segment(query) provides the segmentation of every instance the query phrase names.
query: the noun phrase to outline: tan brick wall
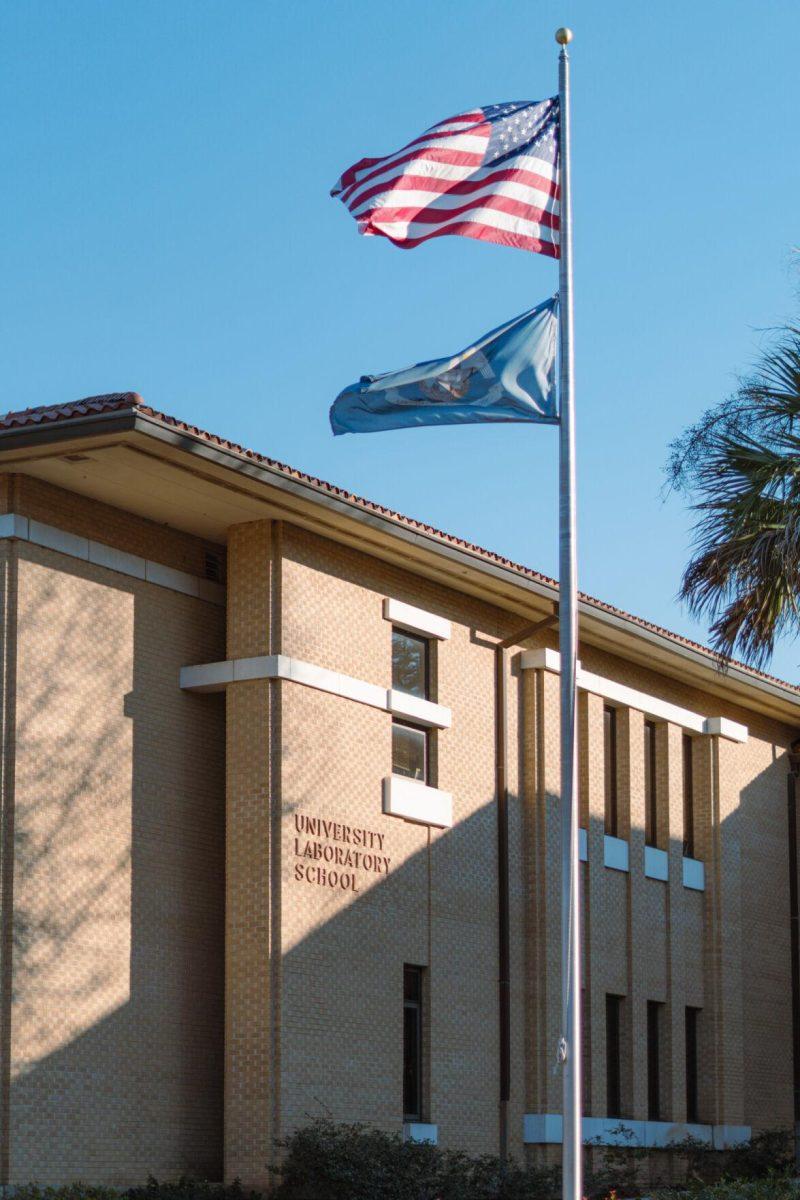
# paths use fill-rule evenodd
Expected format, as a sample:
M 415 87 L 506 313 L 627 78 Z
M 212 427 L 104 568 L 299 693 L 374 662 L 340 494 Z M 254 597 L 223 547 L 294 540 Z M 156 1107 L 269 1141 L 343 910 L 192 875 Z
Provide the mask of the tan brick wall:
M 618 710 L 620 834 L 629 838 L 630 870 L 626 875 L 603 867 L 603 770 L 602 699 L 581 696 L 583 811 L 589 822 L 589 866 L 584 868 L 586 947 L 588 955 L 587 1019 L 589 1023 L 586 1112 L 605 1116 L 605 993 L 623 995 L 623 1112 L 635 1119 L 647 1118 L 646 1001 L 666 1003 L 662 1060 L 663 1120 L 685 1120 L 684 1006 L 700 1007 L 700 1119 L 711 1124 L 748 1124 L 756 1128 L 792 1125 L 788 877 L 785 751 L 794 731 L 717 698 L 583 646 L 580 655 L 586 669 L 706 715 L 722 715 L 750 726 L 746 745 L 700 735 L 694 738 L 696 855 L 706 863 L 706 892 L 700 893 L 683 888 L 681 866 L 683 830 L 682 729 L 658 723 L 658 844 L 670 853 L 669 884 L 644 876 L 643 717 L 633 710 Z M 538 1032 L 558 1026 L 560 965 L 547 949 L 559 941 L 557 900 L 547 903 L 547 919 L 542 927 L 543 897 L 557 897 L 560 875 L 558 821 L 542 822 L 541 807 L 557 787 L 558 677 L 537 670 L 525 681 L 526 771 L 531 800 L 531 858 L 545 865 L 530 901 L 531 958 L 539 978 L 532 983 L 533 1027 Z M 532 1086 L 530 1111 L 561 1111 L 559 1084 L 546 1096 Z M 557 988 L 541 988 L 544 965 L 556 975 Z M 542 1012 L 541 997 L 549 997 L 556 1015 Z M 532 1035 L 534 1062 L 543 1054 Z
M 496 1151 L 498 1134 L 496 832 L 493 743 L 494 640 L 521 622 L 293 528 L 257 523 L 232 529 L 229 547 L 229 656 L 282 652 L 388 687 L 391 680 L 391 629 L 381 614 L 386 594 L 441 612 L 455 621 L 452 641 L 438 651 L 438 698 L 443 704 L 458 696 L 459 726 L 437 735 L 438 784 L 454 793 L 458 826 L 447 835 L 382 815 L 381 782 L 391 769 L 391 719 L 386 713 L 289 683 L 234 685 L 228 688 L 228 1114 L 226 1175 L 263 1183 L 273 1137 L 326 1110 L 339 1119 L 371 1121 L 398 1130 L 402 1120 L 402 964 L 406 962 L 429 967 L 431 1088 L 427 1106 L 444 1143 Z M 296 877 L 295 818 L 325 818 L 368 830 L 384 843 L 391 870 L 358 870 L 357 894 L 332 890 Z M 517 679 L 509 673 L 510 785 L 515 878 L 511 901 L 518 928 L 523 918 L 521 812 L 516 754 Z M 524 1106 L 522 974 L 525 939 L 515 939 L 514 1069 L 511 1131 L 518 1152 Z M 282 540 L 282 570 L 275 569 L 278 539 Z M 268 726 L 272 742 L 271 756 L 262 742 Z
M 280 710 L 277 684 L 252 680 L 229 686 L 226 695 L 226 989 L 225 1012 L 225 1179 L 242 1179 L 249 1186 L 266 1187 L 270 1180 L 268 1168 L 274 1157 L 274 1140 L 278 1133 L 276 1114 L 280 1084 L 279 1043 L 278 1039 L 280 960 L 274 949 L 280 913 L 280 894 L 276 890 L 276 823 L 279 817 L 280 763 L 273 750 L 280 741 Z M 235 526 L 230 531 L 229 611 L 227 653 L 231 658 L 270 654 L 278 621 L 279 567 L 275 558 L 277 535 L 271 521 Z
M 378 684 L 389 680 L 389 640 L 379 611 L 383 595 L 394 595 L 452 619 L 453 638 L 438 647 L 439 701 L 453 707 L 453 729 L 439 734 L 439 783 L 457 796 L 456 825 L 450 832 L 407 830 L 391 839 L 399 847 L 391 869 L 410 884 L 392 894 L 392 879 L 371 885 L 363 898 L 327 897 L 311 909 L 283 863 L 283 906 L 292 913 L 291 937 L 285 931 L 282 1128 L 292 1126 L 316 1080 L 340 1116 L 398 1124 L 385 1088 L 357 1078 L 359 1062 L 346 1069 L 334 1035 L 357 986 L 370 1013 L 358 1043 L 384 1065 L 391 1087 L 399 1070 L 399 1011 L 386 1022 L 391 989 L 371 983 L 411 952 L 428 904 L 428 958 L 432 990 L 432 1118 L 444 1143 L 496 1149 L 496 1002 L 493 988 L 482 989 L 480 969 L 490 978 L 496 958 L 491 659 L 477 643 L 515 627 L 515 619 L 301 532 L 285 533 L 282 651 Z M 696 893 L 682 887 L 682 729 L 658 723 L 658 845 L 670 855 L 670 883 L 644 877 L 644 715 L 623 709 L 619 713 L 619 835 L 629 840 L 631 870 L 620 874 L 603 866 L 603 702 L 597 697 L 582 698 L 582 803 L 589 830 L 590 864 L 584 868 L 585 930 L 591 961 L 584 978 L 589 1028 L 587 1111 L 605 1116 L 605 994 L 623 995 L 623 1112 L 640 1120 L 647 1117 L 646 1036 L 647 1000 L 662 1002 L 662 1118 L 685 1118 L 684 1008 L 701 1007 L 701 1118 L 709 1123 L 790 1124 L 791 1117 L 785 749 L 792 731 L 681 683 L 583 646 L 585 668 L 688 708 L 750 725 L 747 745 L 702 737 L 695 739 L 696 854 L 707 862 L 707 891 Z M 524 1053 L 516 1063 L 511 1129 L 518 1152 L 520 1113 L 560 1111 L 560 1081 L 553 1068 L 560 1017 L 560 820 L 558 798 L 558 678 L 552 674 L 524 673 L 523 795 L 514 805 L 515 980 L 514 1034 Z M 306 811 L 365 822 L 372 811 L 376 830 L 397 823 L 380 815 L 379 784 L 391 758 L 387 715 L 284 683 L 283 812 Z M 381 935 L 382 956 L 358 958 L 357 984 L 339 959 L 361 943 L 360 922 L 384 894 L 403 932 Z M 301 932 L 312 924 L 316 1012 L 310 1031 L 302 1025 L 302 999 L 314 971 L 303 968 L 301 985 L 291 993 L 292 964 L 312 952 Z M 751 904 L 747 855 L 780 877 L 777 904 L 769 905 L 763 890 Z M 744 1084 L 749 1065 L 761 1059 L 764 1091 L 754 1104 Z M 458 996 L 458 1028 L 437 1027 L 436 1005 L 451 1006 Z M 437 935 L 437 908 L 443 903 L 453 912 L 446 940 Z M 756 926 L 763 983 L 749 984 Z M 308 1078 L 300 1066 L 309 1037 L 315 1046 Z M 431 864 L 427 886 L 411 872 L 416 861 Z M 718 813 L 717 851 L 712 833 L 712 802 Z M 296 1001 L 296 1035 L 285 1023 Z M 712 771 L 712 742 L 721 765 Z M 472 982 L 462 1001 L 465 972 Z M 337 929 L 353 932 L 340 944 Z
M 9 1098 L 5 1119 L 8 1181 L 58 1183 L 80 1177 L 97 1183 L 140 1183 L 151 1171 L 165 1176 L 190 1171 L 219 1177 L 221 1172 L 223 825 L 223 711 L 221 698 L 189 696 L 177 688 L 180 665 L 221 657 L 224 613 L 214 606 L 30 545 L 13 543 L 19 562 L 15 747 L 13 916 L 6 911 L 13 937 L 13 988 L 5 1027 Z M 40 518 L 67 528 L 66 512 L 42 508 Z M 168 535 L 161 556 L 154 540 L 146 545 L 163 562 L 172 556 Z M 102 522 L 86 534 L 113 539 L 112 528 Z
M 453 637 L 435 647 L 435 699 L 453 709 L 453 727 L 435 734 L 436 785 L 453 793 L 455 825 L 445 832 L 383 816 L 380 787 L 391 769 L 391 717 L 383 711 L 286 681 L 235 683 L 227 690 L 227 826 L 225 1174 L 263 1187 L 277 1138 L 317 1114 L 401 1128 L 402 964 L 427 967 L 429 1011 L 426 1117 L 439 1126 L 440 1144 L 491 1153 L 498 1149 L 497 848 L 494 766 L 494 645 L 525 622 L 474 599 L 296 528 L 265 520 L 230 530 L 227 650 L 222 649 L 222 613 L 211 606 L 24 546 L 17 725 L 26 763 L 17 768 L 16 851 L 32 855 L 21 893 L 37 937 L 14 963 L 24 988 L 13 1009 L 12 1175 L 35 1174 L 33 1144 L 58 1117 L 43 1099 L 45 1080 L 66 1087 L 73 1141 L 53 1155 L 52 1179 L 79 1173 L 105 1180 L 182 1169 L 198 1148 L 218 1145 L 220 1106 L 219 994 L 180 980 L 219 972 L 223 834 L 221 809 L 223 700 L 178 692 L 177 669 L 185 663 L 283 653 L 387 688 L 391 679 L 391 631 L 381 612 L 388 595 L 449 618 Z M 624 996 L 623 1111 L 646 1118 L 646 1001 L 664 1003 L 663 1095 L 666 1120 L 685 1117 L 684 1008 L 701 1007 L 701 1118 L 712 1123 L 791 1124 L 792 1117 L 785 747 L 794 731 L 691 687 L 587 646 L 580 651 L 586 669 L 704 714 L 725 716 L 750 726 L 747 745 L 698 736 L 694 746 L 697 855 L 707 864 L 706 893 L 682 887 L 682 729 L 658 726 L 658 843 L 670 856 L 670 883 L 644 878 L 644 714 L 619 711 L 619 833 L 631 843 L 628 874 L 603 866 L 603 700 L 581 696 L 581 802 L 590 848 L 584 883 L 587 1112 L 605 1116 L 605 995 Z M 560 848 L 558 676 L 520 668 L 513 650 L 508 656 L 512 997 L 511 1151 L 522 1155 L 522 1115 L 560 1111 L 562 1085 L 553 1065 L 560 1026 Z M 127 516 L 105 509 L 94 527 L 88 500 L 62 501 L 34 481 L 16 481 L 5 501 L 9 508 L 200 574 L 204 545 Z M 312 883 L 301 873 L 303 842 L 344 844 L 299 827 L 309 818 L 369 832 L 374 860 L 355 869 L 354 890 Z M 90 1073 L 99 1073 L 108 1120 L 76 1099 Z M 109 1055 L 122 1037 L 130 1069 L 108 1076 Z M 58 1024 L 42 1018 L 43 1004 L 66 994 Z M 164 904 L 178 873 L 181 920 Z M 28 1133 L 13 1113 L 36 1113 Z M 52 746 L 51 761 L 41 770 L 41 746 Z
M 497 864 L 494 765 L 494 639 L 522 623 L 484 605 L 294 529 L 284 532 L 282 651 L 385 687 L 391 682 L 391 626 L 382 617 L 382 598 L 390 595 L 453 620 L 452 638 L 436 647 L 437 700 L 457 712 L 452 729 L 436 733 L 437 784 L 454 796 L 454 828 L 445 833 L 386 817 L 381 812 L 381 780 L 391 772 L 391 719 L 389 714 L 283 683 L 284 914 L 284 1005 L 282 1037 L 283 1128 L 299 1125 L 322 1102 L 342 1119 L 368 1120 L 398 1130 L 402 1119 L 402 964 L 406 962 L 429 968 L 431 1094 L 426 1116 L 439 1126 L 440 1143 L 496 1153 L 498 1144 Z M 295 813 L 322 816 L 366 828 L 383 838 L 391 867 L 387 876 L 359 872 L 357 896 L 332 893 L 292 878 L 292 823 Z M 522 917 L 522 823 L 516 764 L 517 677 L 509 675 L 511 825 L 514 833 L 512 913 Z M 516 965 L 512 1037 L 516 1052 L 510 1125 L 514 1149 L 519 1153 L 523 1094 L 522 938 L 513 948 Z M 313 987 L 313 1020 L 301 998 Z

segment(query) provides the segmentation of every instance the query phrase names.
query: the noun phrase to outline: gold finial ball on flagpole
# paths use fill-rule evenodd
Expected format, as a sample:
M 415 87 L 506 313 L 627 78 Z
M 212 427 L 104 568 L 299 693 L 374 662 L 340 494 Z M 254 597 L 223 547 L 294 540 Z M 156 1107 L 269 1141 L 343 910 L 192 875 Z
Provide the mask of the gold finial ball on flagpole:
M 560 27 L 555 34 L 555 40 L 560 45 L 565 46 L 572 40 L 573 36 L 572 30 L 566 27 Z

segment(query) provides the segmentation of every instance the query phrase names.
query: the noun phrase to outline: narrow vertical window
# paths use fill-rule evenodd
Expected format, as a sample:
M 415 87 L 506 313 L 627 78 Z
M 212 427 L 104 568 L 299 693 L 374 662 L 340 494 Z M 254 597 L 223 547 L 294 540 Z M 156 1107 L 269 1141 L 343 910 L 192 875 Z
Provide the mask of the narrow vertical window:
M 658 832 L 657 785 L 656 722 L 648 720 L 644 724 L 645 811 L 645 838 L 646 844 L 653 847 L 657 846 Z
M 425 700 L 430 699 L 430 681 L 429 644 L 427 640 L 393 627 L 392 634 L 392 688 Z M 429 782 L 430 734 L 428 729 L 409 722 L 395 720 L 392 724 L 392 773 L 425 782 Z
M 397 628 L 392 628 L 392 688 L 422 699 L 429 699 L 430 682 L 429 659 L 429 643 L 427 639 L 411 634 Z
M 605 805 L 605 833 L 611 836 L 617 836 L 618 828 L 618 782 L 617 759 L 617 713 L 615 707 L 607 706 L 604 709 L 604 783 Z
M 405 965 L 404 970 L 404 1021 L 403 1044 L 403 1112 L 405 1120 L 418 1121 L 422 1119 L 422 1060 L 423 1038 L 422 986 L 423 968 L 416 966 Z
M 606 994 L 606 1078 L 607 1092 L 606 1115 L 610 1117 L 618 1117 L 622 1115 L 621 1108 L 621 1013 L 622 996 Z
M 392 773 L 427 782 L 429 777 L 428 766 L 429 757 L 428 750 L 429 731 L 425 729 L 395 720 L 392 724 Z
M 683 856 L 695 858 L 694 813 L 693 764 L 693 740 L 690 735 L 684 733 L 682 741 L 683 761 Z
M 655 1001 L 647 1001 L 647 1075 L 648 1097 L 648 1121 L 661 1121 L 661 1081 L 660 1076 L 661 1054 L 661 1016 L 663 1005 Z
M 700 1010 L 692 1007 L 687 1007 L 685 1011 L 685 1043 L 686 1107 L 687 1113 L 686 1118 L 688 1123 L 699 1123 L 698 1053 L 698 1022 Z

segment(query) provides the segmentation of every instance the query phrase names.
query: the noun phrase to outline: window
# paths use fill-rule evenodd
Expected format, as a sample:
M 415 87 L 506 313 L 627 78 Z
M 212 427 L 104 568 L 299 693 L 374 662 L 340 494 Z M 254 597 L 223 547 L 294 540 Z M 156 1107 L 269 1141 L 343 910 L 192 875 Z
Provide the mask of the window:
M 644 721 L 644 759 L 645 781 L 645 844 L 656 848 L 658 841 L 657 775 L 656 737 L 657 732 L 655 721 Z
M 423 1009 L 422 996 L 423 968 L 415 966 L 405 965 L 404 970 L 404 1022 L 403 1045 L 403 1112 L 405 1120 L 422 1120 L 422 1046 Z
M 392 632 L 392 688 L 424 700 L 430 699 L 430 657 L 428 640 L 393 627 Z M 392 724 L 392 773 L 428 783 L 429 778 L 430 744 L 430 733 L 428 729 L 405 721 L 394 720 Z
M 428 730 L 396 720 L 392 722 L 392 773 L 425 782 L 428 778 Z
M 429 644 L 428 640 L 406 632 L 400 629 L 392 628 L 392 688 L 422 699 L 429 699 Z
M 695 858 L 694 820 L 693 760 L 693 740 L 690 735 L 684 734 L 682 740 L 683 766 L 683 856 Z
M 623 997 L 607 993 L 606 998 L 606 1076 L 607 1092 L 606 1115 L 610 1117 L 618 1117 L 622 1116 L 621 1106 L 621 1010 Z
M 607 706 L 604 709 L 604 780 L 605 802 L 605 833 L 611 836 L 618 836 L 618 792 L 617 749 L 617 713 L 615 707 Z
M 685 1044 L 686 1086 L 686 1119 L 688 1123 L 699 1123 L 698 1057 L 698 1023 L 700 1010 L 692 1007 L 687 1007 L 685 1011 Z
M 659 1121 L 661 1117 L 661 1102 L 660 1095 L 661 1087 L 660 1074 L 661 1052 L 661 1026 L 663 1005 L 655 1001 L 647 1001 L 647 1075 L 648 1097 L 648 1121 Z

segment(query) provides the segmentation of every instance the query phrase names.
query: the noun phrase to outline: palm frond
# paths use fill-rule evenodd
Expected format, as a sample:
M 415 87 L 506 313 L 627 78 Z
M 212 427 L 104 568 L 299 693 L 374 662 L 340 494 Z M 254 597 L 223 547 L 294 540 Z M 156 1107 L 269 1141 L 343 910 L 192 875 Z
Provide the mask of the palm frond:
M 698 517 L 693 532 L 694 554 L 684 573 L 680 594 L 694 614 L 711 618 L 711 643 L 724 660 L 735 653 L 754 665 L 763 666 L 772 653 L 776 637 L 799 624 L 800 608 L 800 330 L 787 327 L 777 345 L 765 354 L 755 375 L 742 383 L 733 398 L 711 410 L 673 446 L 669 468 L 673 485 L 683 487 L 697 498 L 693 507 Z

